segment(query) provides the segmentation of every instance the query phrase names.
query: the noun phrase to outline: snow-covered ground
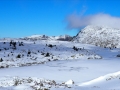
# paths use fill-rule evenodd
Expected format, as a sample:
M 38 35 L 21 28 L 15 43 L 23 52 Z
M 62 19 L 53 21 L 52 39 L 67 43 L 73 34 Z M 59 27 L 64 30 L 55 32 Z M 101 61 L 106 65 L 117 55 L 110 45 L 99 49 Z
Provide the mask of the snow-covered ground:
M 87 44 L 83 44 L 72 42 L 65 41 L 35 40 L 37 41 L 32 40 L 28 40 L 14 39 L 11 43 L 16 42 L 16 45 L 10 44 L 11 39 L 1 39 L 0 42 L 0 57 L 2 60 L 0 59 L 0 90 L 65 90 L 116 90 L 120 90 L 120 62 L 119 57 L 115 57 L 120 53 L 120 49 L 115 48 L 113 49 L 97 47 L 97 46 Z

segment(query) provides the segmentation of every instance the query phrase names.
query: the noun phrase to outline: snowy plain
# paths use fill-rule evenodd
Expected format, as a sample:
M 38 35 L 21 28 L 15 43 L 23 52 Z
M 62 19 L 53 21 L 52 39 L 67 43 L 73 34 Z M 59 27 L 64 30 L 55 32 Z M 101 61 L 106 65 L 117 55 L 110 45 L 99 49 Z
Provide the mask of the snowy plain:
M 14 47 L 9 45 L 11 39 L 2 39 L 0 41 L 0 56 L 3 60 L 4 61 L 0 62 L 0 66 L 2 66 L 0 70 L 0 90 L 65 90 L 116 90 L 120 90 L 120 58 L 116 56 L 120 53 L 120 49 L 116 48 L 111 49 L 107 48 L 98 47 L 93 45 L 76 43 L 74 42 L 63 41 L 37 40 L 36 41 L 30 40 L 12 39 L 13 41 L 17 42 L 16 49 L 12 49 Z M 46 83 L 46 81 L 40 83 L 44 83 L 43 84 L 40 88 L 40 84 L 37 83 L 44 79 L 49 81 L 53 84 Z M 73 80 L 75 82 L 70 85 L 65 83 L 69 80 Z M 20 82 L 16 86 L 15 81 L 17 77 L 17 81 Z M 19 42 L 23 42 L 23 46 L 19 46 Z M 74 50 L 73 48 L 74 46 L 78 48 L 80 49 L 78 50 Z M 17 57 L 19 53 L 22 57 L 18 58 Z M 30 50 L 31 54 L 29 56 L 28 53 Z M 53 45 L 53 47 L 49 47 L 49 45 Z M 46 56 L 47 54 L 48 53 L 51 55 Z M 52 81 L 54 80 L 55 82 Z

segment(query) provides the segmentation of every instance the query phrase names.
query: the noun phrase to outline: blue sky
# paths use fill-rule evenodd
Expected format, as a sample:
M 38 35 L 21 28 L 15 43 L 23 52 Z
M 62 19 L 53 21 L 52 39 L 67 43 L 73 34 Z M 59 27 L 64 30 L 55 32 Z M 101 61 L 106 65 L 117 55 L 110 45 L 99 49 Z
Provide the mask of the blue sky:
M 66 20 L 68 16 L 74 14 L 74 13 L 79 16 L 80 15 L 84 16 L 97 14 L 98 13 L 102 13 L 110 15 L 112 18 L 112 16 L 116 17 L 120 17 L 120 12 L 119 14 L 120 8 L 120 1 L 118 0 L 0 0 L 0 37 L 20 37 L 29 36 L 35 34 L 45 34 L 50 36 L 54 36 L 59 35 L 68 34 L 73 36 L 77 34 L 77 33 L 80 28 L 74 28 L 68 29 L 68 26 L 69 22 L 67 21 Z

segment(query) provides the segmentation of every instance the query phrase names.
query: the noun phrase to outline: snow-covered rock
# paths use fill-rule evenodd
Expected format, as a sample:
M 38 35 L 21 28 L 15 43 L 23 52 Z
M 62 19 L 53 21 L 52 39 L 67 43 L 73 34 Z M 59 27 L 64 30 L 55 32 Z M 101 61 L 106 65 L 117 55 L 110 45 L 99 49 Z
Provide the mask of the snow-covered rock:
M 72 80 L 68 80 L 68 81 L 64 83 L 68 85 L 73 85 L 74 83 L 74 81 Z
M 113 28 L 105 26 L 97 26 L 89 25 L 87 26 L 79 32 L 76 36 L 76 37 L 73 38 L 73 41 L 76 42 L 84 43 L 88 44 L 92 44 L 97 46 L 106 47 L 111 47 L 113 48 L 120 47 L 120 42 L 119 44 L 120 40 L 120 29 Z

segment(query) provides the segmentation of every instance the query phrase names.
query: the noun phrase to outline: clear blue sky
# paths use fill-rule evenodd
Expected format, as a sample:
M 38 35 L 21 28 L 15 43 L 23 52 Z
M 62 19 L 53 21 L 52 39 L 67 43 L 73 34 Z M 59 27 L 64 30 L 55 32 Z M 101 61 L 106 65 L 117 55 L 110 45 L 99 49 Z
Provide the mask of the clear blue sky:
M 72 35 L 72 36 L 77 34 L 77 30 L 69 30 L 66 28 L 67 24 L 65 21 L 65 19 L 68 15 L 73 13 L 75 12 L 79 14 L 79 13 L 83 12 L 84 14 L 84 15 L 100 13 L 105 13 L 110 14 L 110 15 L 119 17 L 120 15 L 120 0 L 0 0 L 0 37 L 20 37 L 29 36 L 35 34 L 44 34 L 52 36 L 67 34 Z

